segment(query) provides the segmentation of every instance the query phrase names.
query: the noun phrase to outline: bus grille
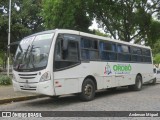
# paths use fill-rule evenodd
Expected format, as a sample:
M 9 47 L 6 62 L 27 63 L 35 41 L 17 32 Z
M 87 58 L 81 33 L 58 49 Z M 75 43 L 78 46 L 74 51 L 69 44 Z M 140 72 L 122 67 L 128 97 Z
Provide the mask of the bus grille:
M 31 86 L 26 88 L 24 86 L 20 86 L 21 90 L 36 90 L 36 87 L 32 86 L 31 88 Z
M 17 74 L 19 75 L 21 79 L 34 79 L 36 77 L 37 73 L 33 74 Z

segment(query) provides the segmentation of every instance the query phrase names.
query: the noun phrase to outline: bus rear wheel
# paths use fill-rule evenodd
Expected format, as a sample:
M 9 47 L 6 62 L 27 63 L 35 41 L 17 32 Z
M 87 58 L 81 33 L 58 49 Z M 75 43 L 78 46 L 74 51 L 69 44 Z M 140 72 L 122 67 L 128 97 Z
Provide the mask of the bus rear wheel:
M 142 77 L 139 75 L 136 76 L 135 84 L 133 85 L 129 85 L 128 87 L 130 90 L 139 91 L 142 89 Z
M 82 87 L 82 92 L 80 94 L 80 99 L 84 101 L 90 101 L 94 99 L 95 95 L 95 85 L 93 81 L 90 79 L 88 78 L 83 82 Z

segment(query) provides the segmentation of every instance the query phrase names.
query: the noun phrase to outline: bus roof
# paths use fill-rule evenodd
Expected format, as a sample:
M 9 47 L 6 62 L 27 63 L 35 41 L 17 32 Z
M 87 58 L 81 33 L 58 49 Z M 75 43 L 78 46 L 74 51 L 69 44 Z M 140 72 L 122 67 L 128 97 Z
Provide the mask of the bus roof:
M 64 29 L 55 29 L 53 30 L 49 30 L 36 33 L 29 36 L 26 37 L 28 37 L 41 34 L 50 33 L 55 32 L 62 33 L 66 33 L 75 34 L 87 37 L 92 37 L 92 38 L 104 40 L 114 42 L 123 44 L 132 46 L 145 48 L 152 49 L 148 46 L 147 46 L 136 44 L 131 43 L 115 39 L 110 39 L 112 38 L 100 36 L 88 33 L 78 31 L 74 30 Z

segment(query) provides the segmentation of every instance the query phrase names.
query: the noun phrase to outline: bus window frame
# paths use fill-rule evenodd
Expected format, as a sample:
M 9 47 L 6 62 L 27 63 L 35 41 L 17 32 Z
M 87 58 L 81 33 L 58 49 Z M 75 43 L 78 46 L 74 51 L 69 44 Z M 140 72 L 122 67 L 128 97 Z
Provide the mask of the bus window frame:
M 64 70 L 71 68 L 72 68 L 81 64 L 81 60 L 80 57 L 81 59 L 80 54 L 80 41 L 79 43 L 80 36 L 75 34 L 63 33 L 58 33 L 58 35 L 57 35 L 54 47 L 53 62 L 53 72 Z M 60 68 L 57 69 L 55 66 L 56 58 L 55 60 L 56 50 L 56 46 L 58 42 L 58 38 L 59 36 L 63 36 L 62 39 L 63 40 L 64 35 L 71 36 L 77 36 L 75 37 L 79 39 L 73 40 L 67 40 L 70 41 L 74 41 L 78 43 L 77 48 L 78 46 L 77 50 L 78 50 L 77 54 L 78 52 L 78 61 L 76 61 L 77 63 L 66 67 Z M 59 60 L 60 61 L 67 61 L 71 62 L 73 61 L 65 60 L 61 60 L 63 59 Z M 61 47 L 62 49 L 62 46 Z M 62 50 L 61 51 L 62 53 Z
M 87 63 L 91 61 L 100 61 L 100 57 L 99 46 L 99 40 L 98 39 L 85 36 L 80 36 L 80 45 L 79 43 L 80 47 L 80 58 L 82 62 L 87 62 Z M 83 59 L 82 56 L 82 50 L 94 51 L 98 52 L 98 58 L 96 59 L 89 59 L 91 58 L 87 59 Z M 81 46 L 83 37 L 85 40 L 85 38 L 90 41 L 96 41 L 97 43 L 97 49 L 88 48 L 84 48 Z M 90 56 L 89 55 L 89 57 L 90 57 Z

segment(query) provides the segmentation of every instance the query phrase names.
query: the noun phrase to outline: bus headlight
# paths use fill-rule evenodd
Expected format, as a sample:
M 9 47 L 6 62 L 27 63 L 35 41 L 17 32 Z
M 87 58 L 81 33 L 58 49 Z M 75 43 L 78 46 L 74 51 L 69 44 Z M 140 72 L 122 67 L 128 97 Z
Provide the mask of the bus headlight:
M 50 72 L 45 72 L 41 77 L 40 82 L 47 81 L 47 80 L 51 80 L 51 76 Z
M 15 75 L 13 73 L 12 80 L 16 82 L 17 82 Z

